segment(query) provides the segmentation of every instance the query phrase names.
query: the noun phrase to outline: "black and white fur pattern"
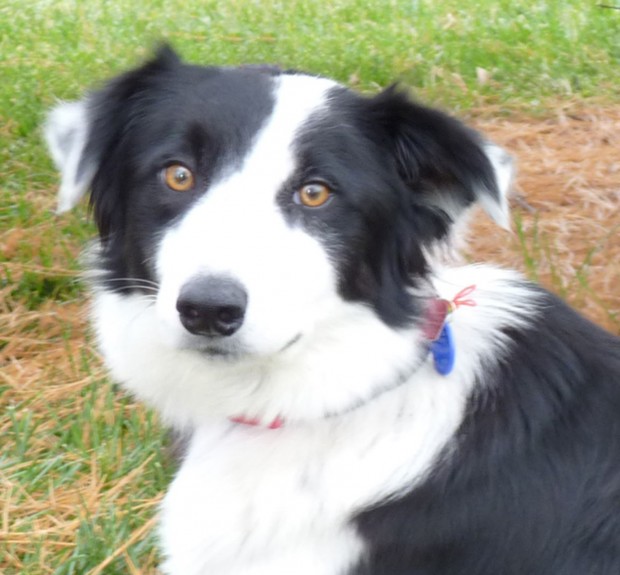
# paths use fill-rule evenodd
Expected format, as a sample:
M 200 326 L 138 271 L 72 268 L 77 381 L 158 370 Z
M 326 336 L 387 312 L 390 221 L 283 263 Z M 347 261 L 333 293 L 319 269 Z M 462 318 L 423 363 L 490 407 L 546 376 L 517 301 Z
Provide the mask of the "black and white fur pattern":
M 68 210 L 87 190 L 101 238 L 93 256 L 93 318 L 101 350 L 114 378 L 135 396 L 155 407 L 168 424 L 190 437 L 187 452 L 161 507 L 162 572 L 173 575 L 602 575 L 620 572 L 620 342 L 586 321 L 553 296 L 511 272 L 487 266 L 448 267 L 442 260 L 470 206 L 478 202 L 504 227 L 508 221 L 506 196 L 513 171 L 506 154 L 452 118 L 413 102 L 395 88 L 364 98 L 328 79 L 262 67 L 220 68 L 185 65 L 167 48 L 151 62 L 120 77 L 76 103 L 59 105 L 50 115 L 45 134 L 62 176 L 58 210 Z M 232 334 L 190 333 L 181 321 L 178 305 L 186 286 L 214 279 L 230 282 L 248 296 L 241 325 Z M 457 353 L 455 369 L 447 377 L 436 373 L 423 332 L 427 302 L 436 297 L 450 298 L 473 283 L 476 307 L 461 307 L 450 317 Z M 190 190 L 181 192 L 169 188 L 162 175 L 169 165 L 185 165 L 196 179 Z M 299 203 L 299 190 L 309 182 L 327 186 L 332 196 L 323 206 L 312 208 Z M 255 426 L 232 422 L 238 415 L 265 423 Z M 276 417 L 285 421 L 279 430 L 266 425 Z

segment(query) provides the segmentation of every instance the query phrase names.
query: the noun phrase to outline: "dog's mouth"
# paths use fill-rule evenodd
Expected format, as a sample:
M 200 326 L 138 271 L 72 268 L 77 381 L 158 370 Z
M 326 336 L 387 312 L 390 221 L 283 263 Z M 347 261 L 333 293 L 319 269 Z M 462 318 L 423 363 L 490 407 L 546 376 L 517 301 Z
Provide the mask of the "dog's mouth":
M 186 347 L 193 350 L 206 357 L 212 359 L 217 359 L 231 361 L 239 360 L 256 354 L 253 350 L 237 339 L 233 338 L 220 338 L 216 337 L 200 336 L 186 340 Z M 275 351 L 274 355 L 278 355 L 287 351 L 294 347 L 303 337 L 303 333 L 297 333 L 281 347 Z
M 196 351 L 201 355 L 209 358 L 233 361 L 248 355 L 248 351 L 238 343 L 217 341 L 219 340 L 209 341 L 209 338 L 203 338 L 207 341 L 200 341 L 191 346 Z
M 199 350 L 201 354 L 202 354 L 208 357 L 226 359 L 236 359 L 234 358 L 244 355 L 239 350 L 231 349 L 227 349 L 215 346 L 208 346 Z
M 302 333 L 299 333 L 296 335 L 278 351 L 281 353 L 289 349 L 295 345 L 296 343 L 300 341 L 302 337 Z

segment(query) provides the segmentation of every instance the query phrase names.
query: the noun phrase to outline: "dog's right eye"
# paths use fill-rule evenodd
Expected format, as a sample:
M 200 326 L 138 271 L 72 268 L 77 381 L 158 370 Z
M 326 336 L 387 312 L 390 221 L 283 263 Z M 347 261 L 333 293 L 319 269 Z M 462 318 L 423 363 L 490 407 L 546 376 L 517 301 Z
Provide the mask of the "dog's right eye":
M 309 208 L 317 208 L 322 206 L 328 202 L 331 198 L 332 192 L 327 186 L 321 183 L 311 183 L 303 186 L 295 192 L 293 198 L 295 202 Z
M 173 164 L 164 169 L 163 176 L 164 181 L 167 186 L 174 191 L 183 192 L 191 190 L 194 186 L 194 176 L 191 170 L 182 164 Z

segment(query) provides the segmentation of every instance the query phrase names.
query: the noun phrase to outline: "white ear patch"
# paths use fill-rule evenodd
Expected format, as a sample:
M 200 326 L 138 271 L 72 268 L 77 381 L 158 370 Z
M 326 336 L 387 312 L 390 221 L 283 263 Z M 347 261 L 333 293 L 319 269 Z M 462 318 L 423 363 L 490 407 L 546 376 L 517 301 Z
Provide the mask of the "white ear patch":
M 50 112 L 44 127 L 44 134 L 52 157 L 56 166 L 61 173 L 61 183 L 58 194 L 57 213 L 61 213 L 69 210 L 76 205 L 90 185 L 96 166 L 83 163 L 83 157 L 88 135 L 89 123 L 87 115 L 87 104 L 85 100 L 80 102 L 63 103 L 59 105 Z
M 508 197 L 511 187 L 515 172 L 514 164 L 512 158 L 505 150 L 498 146 L 487 141 L 484 146 L 484 150 L 493 167 L 496 182 L 499 193 L 499 197 L 497 201 L 486 194 L 481 195 L 479 199 L 480 203 L 483 208 L 493 219 L 497 223 L 502 227 L 506 229 L 510 228 Z

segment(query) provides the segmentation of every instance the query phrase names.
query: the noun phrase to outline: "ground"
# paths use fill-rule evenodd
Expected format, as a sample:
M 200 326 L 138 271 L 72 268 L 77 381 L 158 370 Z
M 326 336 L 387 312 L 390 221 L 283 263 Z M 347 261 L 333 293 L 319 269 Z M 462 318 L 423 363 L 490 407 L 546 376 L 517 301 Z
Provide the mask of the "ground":
M 512 204 L 515 221 L 511 233 L 504 233 L 481 217 L 472 229 L 471 253 L 473 259 L 489 260 L 520 269 L 556 292 L 594 321 L 616 334 L 620 334 L 620 154 L 620 107 L 563 103 L 545 117 L 512 116 L 490 119 L 488 111 L 474 122 L 477 127 L 511 152 L 516 159 L 518 172 Z

